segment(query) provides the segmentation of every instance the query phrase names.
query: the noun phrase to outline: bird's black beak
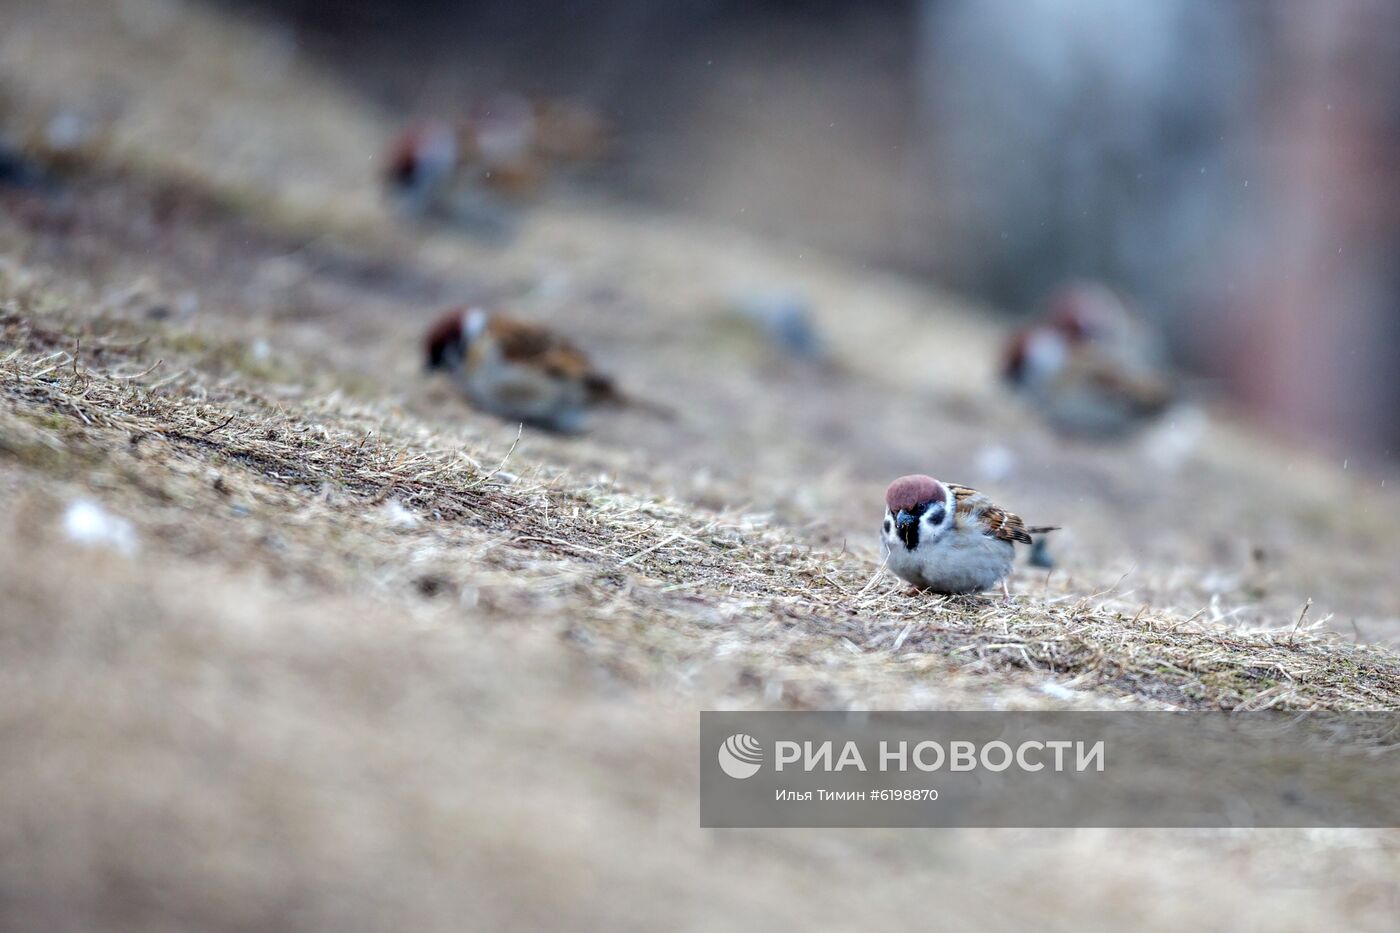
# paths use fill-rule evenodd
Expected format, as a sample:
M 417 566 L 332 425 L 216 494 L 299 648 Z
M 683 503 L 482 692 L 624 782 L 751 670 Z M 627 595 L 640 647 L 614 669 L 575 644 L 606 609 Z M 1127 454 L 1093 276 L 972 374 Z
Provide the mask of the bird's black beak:
M 896 528 L 897 534 L 908 550 L 912 550 L 918 545 L 918 518 L 905 510 L 901 510 L 896 517 Z

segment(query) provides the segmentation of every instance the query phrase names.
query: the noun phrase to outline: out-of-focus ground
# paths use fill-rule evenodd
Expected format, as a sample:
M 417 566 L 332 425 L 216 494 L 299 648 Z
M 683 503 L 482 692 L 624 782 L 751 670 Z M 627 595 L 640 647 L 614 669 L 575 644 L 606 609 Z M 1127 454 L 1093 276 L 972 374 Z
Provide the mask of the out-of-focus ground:
M 1256 434 L 1224 410 L 1195 410 L 1121 447 L 1064 445 L 1002 397 L 991 378 L 999 325 L 954 297 L 793 244 L 563 191 L 532 212 L 509 245 L 403 228 L 378 200 L 375 162 L 394 121 L 301 58 L 282 33 L 210 8 L 146 1 L 12 0 L 0 14 L 0 83 L 7 125 L 22 133 L 73 113 L 94 131 L 57 191 L 0 191 L 0 736 L 0 905 L 16 928 L 423 928 L 892 925 L 922 920 L 959 928 L 1394 928 L 1400 848 L 1393 832 L 702 832 L 693 769 L 699 708 L 1396 708 L 1399 666 L 1400 600 L 1393 578 L 1400 506 L 1393 484 Z M 420 370 L 419 332 L 445 304 L 487 300 L 568 329 L 629 387 L 680 408 L 677 423 L 619 413 L 574 440 L 524 433 L 476 414 Z M 1020 571 L 1014 605 L 910 597 L 879 572 L 873 542 L 884 482 L 915 469 L 980 486 L 1036 523 L 1061 524 L 1055 573 Z M 779 286 L 805 291 L 836 356 L 830 371 L 780 359 L 718 310 L 737 292 Z M 64 510 L 82 498 L 131 524 L 136 549 L 81 549 L 63 533 Z

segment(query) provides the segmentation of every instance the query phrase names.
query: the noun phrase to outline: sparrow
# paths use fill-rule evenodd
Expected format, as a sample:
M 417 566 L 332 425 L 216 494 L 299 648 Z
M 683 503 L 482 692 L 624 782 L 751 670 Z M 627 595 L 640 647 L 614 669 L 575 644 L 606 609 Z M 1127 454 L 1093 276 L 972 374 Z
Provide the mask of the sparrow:
M 608 150 L 610 132 L 602 118 L 580 105 L 554 101 L 531 101 L 517 94 L 501 93 L 474 101 L 461 121 L 429 120 L 407 126 L 394 137 L 383 162 L 385 186 L 404 211 L 416 216 L 441 215 L 469 220 L 503 220 L 506 212 L 540 193 L 550 174 L 561 165 L 595 160 Z
M 425 343 L 427 369 L 447 371 L 473 407 L 507 420 L 524 423 L 563 433 L 583 431 L 590 411 L 602 406 L 631 407 L 669 418 L 671 413 L 663 406 L 622 394 L 611 378 L 595 369 L 587 356 L 564 337 L 542 326 L 473 307 L 451 309 L 429 330 Z
M 939 481 L 927 475 L 907 475 L 895 480 L 887 489 L 881 541 L 882 558 L 890 571 L 916 588 L 942 594 L 968 594 L 980 592 L 1000 583 L 1005 599 L 1011 599 L 1006 579 L 1011 570 L 1015 543 L 1033 544 L 1032 535 L 1058 530 L 1049 526 L 1028 528 L 1020 517 L 994 504 L 987 496 L 970 487 Z
M 1161 355 L 1152 331 L 1132 313 L 1113 291 L 1098 283 L 1078 283 L 1065 287 L 1052 296 L 1043 319 L 1014 333 L 1008 342 L 1002 368 L 1003 379 L 1056 429 L 1071 435 L 1105 438 L 1124 434 L 1163 413 L 1174 402 L 1174 384 L 1160 361 Z
M 443 121 L 428 121 L 406 128 L 395 137 L 382 163 L 385 188 L 398 209 L 410 217 L 442 219 L 496 231 L 508 230 L 520 207 L 541 189 L 545 175 L 539 162 L 527 154 L 513 155 L 517 150 L 515 134 L 504 129 L 473 124 L 454 125 Z
M 438 207 L 452 183 L 459 159 L 459 143 L 457 129 L 444 121 L 427 121 L 406 127 L 397 134 L 384 158 L 384 180 L 389 191 L 406 212 L 423 215 Z

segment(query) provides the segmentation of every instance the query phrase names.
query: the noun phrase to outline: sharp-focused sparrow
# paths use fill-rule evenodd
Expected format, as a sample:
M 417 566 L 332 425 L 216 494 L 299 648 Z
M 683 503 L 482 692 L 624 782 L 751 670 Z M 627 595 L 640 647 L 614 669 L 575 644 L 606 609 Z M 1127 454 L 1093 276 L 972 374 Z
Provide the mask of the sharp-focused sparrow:
M 1044 319 L 1015 333 L 1009 341 L 1003 364 L 1003 377 L 1056 429 L 1079 436 L 1104 437 L 1119 435 L 1158 416 L 1172 404 L 1174 387 L 1161 362 L 1161 356 L 1151 330 L 1131 313 L 1114 291 L 1096 283 L 1081 283 L 1066 287 L 1053 296 Z
M 567 433 L 583 430 L 590 410 L 607 405 L 632 407 L 669 417 L 665 407 L 621 394 L 610 377 L 597 371 L 585 354 L 565 338 L 544 327 L 475 308 L 457 308 L 446 313 L 429 331 L 425 344 L 427 368 L 446 370 L 474 407 L 502 418 Z
M 908 475 L 895 480 L 887 489 L 881 540 L 882 556 L 889 570 L 917 588 L 943 594 L 967 594 L 980 592 L 1000 583 L 1005 597 L 1010 598 L 1006 579 L 1012 567 L 1015 543 L 1033 544 L 1032 535 L 1057 530 L 1052 527 L 1027 527 L 1020 517 L 997 506 L 978 490 L 952 483 L 944 483 L 925 475 Z

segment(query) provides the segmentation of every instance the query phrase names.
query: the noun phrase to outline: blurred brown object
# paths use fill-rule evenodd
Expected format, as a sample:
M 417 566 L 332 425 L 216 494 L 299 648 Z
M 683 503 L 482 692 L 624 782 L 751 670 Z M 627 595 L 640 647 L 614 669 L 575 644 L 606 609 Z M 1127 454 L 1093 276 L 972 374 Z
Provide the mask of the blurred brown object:
M 1176 394 L 1155 333 L 1128 305 L 1120 295 L 1102 283 L 1084 280 L 1061 287 L 1045 301 L 1046 315 L 1018 331 L 1008 341 L 1002 369 L 1003 379 L 1057 430 L 1070 435 L 1099 438 L 1118 437 L 1161 415 L 1171 404 Z
M 600 161 L 611 155 L 615 148 L 615 135 L 613 126 L 598 110 L 580 102 L 557 99 L 544 99 L 534 102 L 534 111 L 536 146 L 541 155 L 555 161 L 567 163 L 584 163 Z
M 566 168 L 601 159 L 611 147 L 611 131 L 604 117 L 581 103 L 546 99 L 533 101 L 514 93 L 500 93 L 476 99 L 461 120 L 430 119 L 407 126 L 392 142 L 384 163 L 385 181 L 403 209 L 411 214 L 477 215 L 477 220 L 509 209 L 539 196 L 549 182 Z

